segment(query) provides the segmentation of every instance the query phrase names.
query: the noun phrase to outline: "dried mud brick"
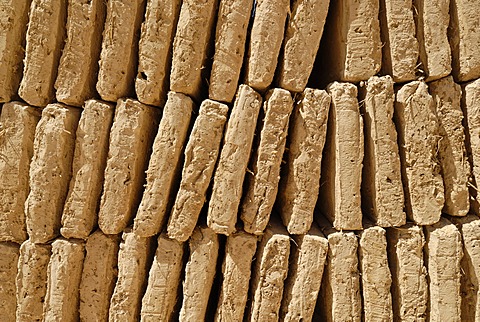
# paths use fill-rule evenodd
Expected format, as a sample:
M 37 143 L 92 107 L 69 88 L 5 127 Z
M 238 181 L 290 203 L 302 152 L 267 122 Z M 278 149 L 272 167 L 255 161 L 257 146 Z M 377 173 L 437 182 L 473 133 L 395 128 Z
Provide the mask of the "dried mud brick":
M 169 219 L 167 229 L 168 236 L 183 242 L 187 240 L 191 235 L 196 225 L 201 211 L 206 201 L 206 196 L 207 190 L 210 184 L 216 162 L 218 157 L 228 112 L 228 106 L 208 99 L 203 101 L 189 137 L 184 153 L 185 159 L 183 166 L 181 181 Z
M 83 239 L 87 238 L 93 229 L 97 222 L 97 210 L 101 195 L 108 151 L 109 137 L 114 114 L 114 108 L 112 104 L 107 103 L 97 100 L 88 100 L 85 104 L 80 118 L 76 133 L 75 149 L 72 166 L 72 176 L 66 201 L 63 210 L 60 233 L 67 238 L 78 238 Z
M 136 234 L 145 237 L 153 236 L 161 231 L 168 215 L 168 206 L 173 188 L 181 167 L 180 160 L 187 137 L 194 105 L 192 100 L 187 95 L 170 92 L 163 113 L 155 139 L 153 143 L 152 153 L 146 173 L 146 184 L 145 189 L 134 223 L 134 230 Z

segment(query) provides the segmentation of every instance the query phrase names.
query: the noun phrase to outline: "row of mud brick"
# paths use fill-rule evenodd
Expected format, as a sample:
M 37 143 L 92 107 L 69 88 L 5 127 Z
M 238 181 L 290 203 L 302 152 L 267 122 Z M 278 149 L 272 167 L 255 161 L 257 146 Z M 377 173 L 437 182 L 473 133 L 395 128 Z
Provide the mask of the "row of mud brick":
M 50 244 L 35 244 L 27 240 L 20 247 L 13 243 L 0 243 L 0 293 L 2 321 L 171 321 L 243 321 L 265 321 L 339 321 L 375 321 L 478 321 L 480 312 L 478 299 L 480 267 L 478 244 L 480 237 L 480 220 L 473 215 L 453 219 L 457 226 L 445 218 L 435 225 L 423 227 L 410 225 L 399 228 L 369 227 L 357 233 L 336 231 L 331 228 L 314 226 L 308 234 L 290 237 L 282 225 L 272 221 L 258 244 L 256 236 L 241 231 L 225 238 L 202 226 L 196 228 L 187 246 L 162 234 L 157 238 L 143 238 L 130 231 L 124 231 L 121 243 L 119 235 L 106 235 L 97 230 L 85 240 L 57 238 Z
M 478 136 L 480 125 L 480 79 L 460 87 L 450 76 L 427 84 L 421 81 L 409 82 L 395 89 L 391 76 L 371 77 L 360 90 L 360 105 L 356 86 L 350 83 L 332 82 L 326 90 L 307 89 L 293 100 L 289 92 L 282 89 L 269 90 L 262 105 L 262 96 L 246 85 L 241 85 L 227 122 L 228 106 L 209 99 L 203 101 L 195 117 L 195 104 L 187 95 L 170 92 L 163 111 L 131 99 L 120 99 L 116 105 L 89 99 L 81 109 L 54 102 L 41 110 L 16 101 L 3 104 L 0 120 L 2 125 L 1 164 L 2 209 L 0 227 L 0 240 L 21 243 L 28 238 L 35 243 L 46 243 L 61 234 L 68 238 L 87 238 L 97 225 L 105 234 L 118 234 L 131 225 L 138 236 L 149 237 L 166 230 L 169 236 L 183 243 L 190 237 L 199 219 L 219 234 L 230 235 L 240 227 L 250 234 L 262 235 L 272 212 L 281 218 L 289 233 L 299 235 L 308 233 L 315 216 L 326 217 L 336 230 L 361 230 L 365 219 L 381 227 L 402 226 L 408 220 L 419 225 L 432 225 L 439 221 L 442 213 L 452 216 L 465 216 L 470 211 L 478 215 L 475 178 L 480 178 L 480 143 Z
M 310 79 L 311 87 L 320 88 L 332 81 L 362 82 L 378 73 L 391 75 L 394 81 L 401 83 L 421 78 L 431 81 L 452 74 L 456 82 L 466 82 L 480 77 L 480 58 L 477 53 L 480 48 L 478 2 L 470 0 L 342 0 L 332 2 L 321 0 L 201 0 L 132 0 L 67 0 L 1 0 L 0 7 L 2 11 L 0 100 L 4 102 L 12 101 L 18 93 L 27 104 L 43 107 L 55 100 L 69 105 L 80 106 L 87 100 L 98 95 L 104 100 L 114 102 L 119 98 L 136 96 L 141 103 L 163 106 L 168 89 L 188 95 L 195 99 L 206 98 L 206 88 L 210 99 L 230 103 L 233 99 L 239 83 L 244 83 L 261 92 L 272 86 L 302 93 Z
M 130 321 L 205 320 L 232 321 L 385 320 L 480 321 L 477 299 L 480 259 L 475 247 L 480 238 L 475 178 L 480 178 L 480 69 L 479 3 L 463 0 L 440 1 L 350 0 L 333 1 L 305 0 L 221 1 L 95 0 L 0 0 L 0 101 L 5 102 L 1 110 L 0 171 L 0 300 L 5 321 Z

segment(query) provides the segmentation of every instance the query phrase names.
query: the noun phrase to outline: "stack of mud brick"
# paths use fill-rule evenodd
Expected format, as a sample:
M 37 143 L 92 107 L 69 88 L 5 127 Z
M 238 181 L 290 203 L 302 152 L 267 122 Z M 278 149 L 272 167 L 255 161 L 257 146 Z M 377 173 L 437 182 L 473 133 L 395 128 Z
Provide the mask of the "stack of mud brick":
M 474 0 L 0 0 L 0 311 L 0 321 L 426 321 L 480 321 L 480 223 L 476 181 L 480 179 L 480 1 Z

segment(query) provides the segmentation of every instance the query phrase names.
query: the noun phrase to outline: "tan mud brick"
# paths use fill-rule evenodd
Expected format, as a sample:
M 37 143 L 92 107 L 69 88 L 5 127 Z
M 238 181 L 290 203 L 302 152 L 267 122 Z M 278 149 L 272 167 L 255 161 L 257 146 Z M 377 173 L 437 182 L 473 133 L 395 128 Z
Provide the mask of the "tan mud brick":
M 478 245 L 480 241 L 480 221 L 478 217 L 474 215 L 468 215 L 464 217 L 453 217 L 452 221 L 456 224 L 462 235 L 463 243 L 463 251 L 464 255 L 461 261 L 461 288 L 460 293 L 462 297 L 461 302 L 461 321 L 480 321 L 480 291 L 479 287 L 480 269 L 480 249 Z
M 472 164 L 472 173 L 477 185 L 480 180 L 480 79 L 477 80 L 469 83 L 462 86 L 462 97 L 461 102 L 463 111 L 466 119 L 466 123 L 468 130 L 467 136 L 470 146 L 466 146 L 470 155 Z
M 281 321 L 312 321 L 312 319 L 320 288 L 325 264 L 328 251 L 328 242 L 324 235 L 314 223 L 308 234 L 297 236 L 294 237 L 293 250 L 293 255 L 291 260 L 290 269 L 286 280 L 281 310 Z
M 331 1 L 329 12 L 329 20 L 326 24 L 326 28 L 324 34 L 325 40 L 322 44 L 322 55 L 324 57 L 324 71 L 329 81 L 337 80 L 338 81 L 357 82 L 365 80 L 378 73 L 381 67 L 382 57 L 382 45 L 380 37 L 379 8 L 379 0 L 339 0 L 335 1 Z
M 3 105 L 0 117 L 0 129 L 2 133 L 0 141 L 0 188 L 0 241 L 9 241 L 21 243 L 27 239 L 26 225 L 24 212 L 25 210 L 25 201 L 29 192 L 29 174 L 30 164 L 33 154 L 33 146 L 35 131 L 37 124 L 40 119 L 41 111 L 18 102 L 11 102 Z
M 414 8 L 412 0 L 380 0 L 380 18 L 383 48 L 382 53 L 383 57 L 382 66 L 383 73 L 391 76 L 395 82 L 403 82 L 415 80 L 416 76 L 417 64 L 419 56 L 419 45 L 416 36 L 416 28 L 414 18 Z
M 173 44 L 173 49 L 172 66 L 170 76 L 170 90 L 182 93 L 194 97 L 199 97 L 202 84 L 202 73 L 208 58 L 208 49 L 213 26 L 215 19 L 218 0 L 184 0 L 181 8 L 175 36 Z
M 434 100 L 428 92 L 427 85 L 423 82 L 415 81 L 406 84 L 399 88 L 396 94 L 395 113 L 395 121 L 399 138 L 399 149 L 402 166 L 402 172 L 404 187 L 406 212 L 409 219 L 420 225 L 430 225 L 439 221 L 444 202 L 444 189 L 440 166 L 437 155 L 440 137 L 439 127 Z
M 262 117 L 263 121 L 260 136 L 259 144 L 257 148 L 254 152 L 250 167 L 251 172 L 247 172 L 245 181 L 246 189 L 246 193 L 241 204 L 240 211 L 240 215 L 243 221 L 245 232 L 261 235 L 268 223 L 273 206 L 277 195 L 280 176 L 280 168 L 283 156 L 288 132 L 289 120 L 293 107 L 293 100 L 289 92 L 283 89 L 273 89 L 267 93 L 263 107 Z
M 192 236 L 189 240 L 189 245 L 190 255 L 185 270 L 185 279 L 183 282 L 183 301 L 180 313 L 179 321 L 204 321 L 210 293 L 215 275 L 219 245 L 218 235 L 210 228 L 199 226 L 195 230 Z
M 421 227 L 409 224 L 400 228 L 390 228 L 387 230 L 388 246 L 388 256 L 392 277 L 392 290 L 393 308 L 394 316 L 403 321 L 425 321 L 427 312 L 428 291 L 427 278 L 426 280 L 427 271 L 424 265 L 423 252 L 423 248 L 425 241 Z
M 430 298 L 429 307 L 429 321 L 461 321 L 461 268 L 461 260 L 463 256 L 463 247 L 461 234 L 454 224 L 442 217 L 441 221 L 433 225 L 425 227 L 426 241 L 425 254 L 427 265 L 429 281 L 429 294 Z
M 450 19 L 449 12 L 449 8 L 450 0 L 413 0 L 414 5 L 416 12 L 415 16 L 417 29 L 417 36 L 419 47 L 420 60 L 428 81 L 438 79 L 449 75 L 451 71 L 451 52 L 450 45 L 448 40 L 447 31 Z
M 387 243 L 386 232 L 383 228 L 376 226 L 371 226 L 366 228 L 360 233 L 359 248 L 359 255 L 360 269 L 362 281 L 363 299 L 363 308 L 365 321 L 393 321 L 392 297 L 390 292 L 392 279 L 388 264 Z
M 83 267 L 82 275 L 79 290 L 80 302 L 79 313 L 81 321 L 107 321 L 110 301 L 115 285 L 117 274 L 117 265 L 119 245 L 119 235 L 105 235 L 99 229 L 88 237 L 85 248 L 86 252 Z
M 226 102 L 231 102 L 234 98 L 236 92 L 244 57 L 248 26 L 251 15 L 253 0 L 220 0 L 216 29 L 215 44 L 215 50 L 209 84 L 209 98 L 215 100 Z
M 319 198 L 321 199 L 320 208 L 323 214 L 332 222 L 334 227 L 339 230 L 356 230 L 362 228 L 361 196 L 360 191 L 362 179 L 362 165 L 364 154 L 363 120 L 360 113 L 357 97 L 357 88 L 354 84 L 334 82 L 328 86 L 327 90 L 331 97 L 332 102 L 328 118 L 328 129 L 324 152 L 325 158 L 322 165 L 322 173 Z M 308 170 L 305 175 L 311 176 Z
M 116 322 L 131 322 L 138 321 L 140 316 L 141 300 L 147 285 L 147 276 L 151 260 L 152 246 L 153 239 L 140 237 L 135 234 L 130 230 L 126 230 L 123 234 L 118 255 L 118 276 L 113 295 L 110 302 L 109 315 L 109 321 Z
M 330 1 L 318 0 L 294 0 L 285 35 L 284 44 L 281 57 L 283 57 L 279 63 L 279 75 L 278 86 L 293 92 L 300 92 L 304 91 L 313 68 L 323 31 L 328 11 Z
M 55 96 L 54 88 L 54 84 L 57 74 L 57 70 L 64 42 L 65 32 L 66 10 L 67 5 L 66 1 L 46 0 L 32 0 L 30 10 L 28 28 L 26 38 L 26 43 L 23 74 L 18 93 L 21 98 L 29 104 L 36 106 L 44 106 L 52 102 Z
M 66 240 L 61 238 L 56 240 L 52 243 L 52 253 L 48 267 L 47 288 L 44 307 L 44 321 L 78 321 L 79 317 L 79 289 L 82 273 L 85 249 L 85 245 L 83 241 L 75 240 Z
M 51 245 L 34 244 L 29 239 L 21 245 L 18 263 L 18 273 L 16 279 L 16 297 L 17 301 L 16 316 L 16 321 L 24 322 L 39 321 L 43 321 L 43 306 L 45 299 L 47 284 L 47 269 L 51 254 Z
M 189 137 L 184 153 L 185 159 L 183 166 L 181 182 L 177 194 L 169 219 L 167 231 L 169 237 L 182 241 L 186 241 L 192 234 L 206 199 L 206 193 L 209 186 L 220 149 L 220 147 L 228 112 L 228 106 L 208 99 L 203 101 Z
M 478 10 L 478 3 L 474 0 L 451 0 L 450 5 L 450 25 L 448 31 L 448 37 L 452 52 L 452 73 L 456 81 L 463 82 L 473 80 L 480 77 L 480 57 L 478 53 L 480 49 L 480 18 Z
M 186 141 L 194 104 L 192 100 L 186 95 L 172 92 L 169 92 L 167 102 L 164 108 L 162 118 L 153 145 L 153 149 L 148 167 L 146 179 L 147 182 L 139 208 L 135 218 L 134 227 L 134 232 L 141 236 L 148 237 L 157 234 L 162 230 L 167 215 L 169 201 L 172 199 L 171 194 L 176 180 L 179 175 L 181 165 L 180 160 L 184 146 Z
M 16 317 L 16 279 L 18 266 L 19 252 L 19 246 L 14 243 L 0 243 L 0 305 L 0 315 L 3 321 L 15 321 Z
M 160 110 L 143 104 L 131 99 L 121 99 L 117 103 L 114 120 L 110 133 L 108 157 L 104 176 L 103 193 L 101 199 L 98 221 L 99 226 L 105 234 L 116 234 L 122 232 L 133 218 L 137 207 L 141 199 L 145 177 L 145 172 L 150 154 L 152 144 L 157 128 Z
M 262 92 L 269 87 L 273 80 L 277 64 L 279 53 L 283 42 L 285 26 L 287 16 L 290 11 L 290 1 L 286 0 L 257 0 L 255 3 L 255 13 L 249 39 L 248 49 L 245 73 L 245 83 L 258 91 Z
M 42 112 L 42 116 L 36 128 L 33 157 L 30 166 L 30 191 L 25 204 L 27 231 L 32 243 L 44 243 L 56 237 L 60 232 L 61 218 L 71 176 L 72 163 L 75 145 L 75 135 L 80 116 L 80 110 L 57 103 L 48 105 Z
M 207 219 L 208 226 L 213 229 L 216 233 L 228 235 L 234 231 L 237 218 L 237 214 L 238 208 L 242 194 L 243 183 L 250 155 L 258 116 L 262 103 L 262 99 L 260 95 L 247 85 L 240 85 L 232 111 L 227 124 L 221 152 L 214 176 L 213 188 L 208 210 Z
M 330 227 L 331 226 L 325 219 L 321 219 L 319 223 L 328 240 L 328 253 L 320 291 L 319 300 L 322 321 L 356 321 L 360 322 L 362 310 L 361 298 L 360 279 L 357 254 L 358 245 L 357 236 L 352 232 L 346 232 L 338 231 Z
M 28 17 L 30 8 L 31 0 L 2 0 L 0 3 L 0 73 L 0 102 L 9 102 L 12 98 L 16 96 L 20 81 L 22 77 L 23 67 L 24 50 L 27 27 Z
M 75 149 L 72 167 L 72 176 L 67 197 L 63 211 L 61 233 L 64 237 L 71 238 L 78 238 L 83 239 L 87 238 L 97 222 L 97 209 L 99 202 L 103 183 L 103 179 L 108 151 L 108 143 L 111 125 L 113 121 L 114 111 L 113 105 L 97 100 L 88 100 L 84 106 L 76 133 Z
M 251 294 L 252 300 L 250 311 L 246 320 L 255 322 L 266 321 L 278 321 L 280 314 L 280 310 L 284 287 L 284 281 L 287 277 L 290 251 L 290 239 L 287 232 L 278 219 L 273 218 L 264 233 L 262 239 L 257 248 L 256 261 L 252 270 Z
M 279 184 L 277 205 L 284 224 L 290 234 L 306 234 L 312 224 L 315 205 L 317 201 L 320 181 L 322 153 L 326 138 L 328 116 L 331 100 L 326 91 L 307 88 L 300 97 L 293 111 L 292 120 L 289 131 L 289 143 L 286 163 Z M 248 219 L 244 213 L 244 223 Z
M 69 0 L 68 2 L 65 46 L 64 46 L 58 69 L 58 74 L 55 82 L 56 96 L 57 100 L 63 103 L 75 106 L 82 106 L 86 100 L 96 96 L 95 84 L 97 80 L 98 64 L 102 41 L 102 33 L 104 26 L 106 11 L 106 1 L 100 0 L 84 1 L 86 0 Z
M 168 89 L 167 86 L 168 77 L 170 70 L 172 45 L 182 0 L 147 0 L 145 19 L 142 25 L 139 44 L 138 59 L 138 70 L 135 82 L 135 89 L 139 101 L 143 103 L 157 106 L 163 104 L 165 101 Z
M 103 100 L 115 102 L 120 98 L 131 95 L 133 91 L 135 75 L 137 64 L 138 37 L 143 17 L 145 4 L 145 0 L 109 0 L 107 3 L 107 11 L 103 34 L 103 40 L 100 56 L 98 78 L 96 85 L 97 90 Z
M 470 167 L 465 146 L 465 137 L 463 123 L 463 113 L 461 107 L 461 86 L 456 84 L 451 76 L 448 77 L 429 83 L 430 92 L 436 104 L 437 115 L 438 119 L 441 138 L 439 142 L 438 154 L 441 167 L 445 192 L 445 203 L 443 212 L 453 216 L 463 216 L 467 214 L 470 208 L 469 199 L 468 182 L 470 175 Z
M 362 208 L 374 221 L 376 225 L 383 227 L 400 226 L 406 222 L 406 216 L 403 210 L 404 204 L 404 197 L 401 174 L 401 166 L 397 141 L 397 133 L 393 120 L 395 95 L 394 90 L 394 82 L 390 76 L 378 77 L 374 76 L 368 80 L 366 87 L 361 88 L 361 98 L 363 102 L 365 131 L 365 153 L 362 183 Z
M 222 276 L 223 276 L 215 318 L 215 322 L 226 321 L 242 321 L 247 301 L 252 262 L 256 251 L 258 237 L 241 231 L 231 235 L 227 239 L 225 249 L 225 255 L 222 267 Z
M 142 300 L 141 317 L 141 321 L 149 322 L 160 321 L 171 321 L 173 317 L 174 309 L 177 302 L 179 285 L 181 284 L 181 275 L 183 264 L 184 244 L 172 239 L 169 239 L 165 234 L 161 234 L 158 238 L 158 245 L 148 277 L 148 286 Z

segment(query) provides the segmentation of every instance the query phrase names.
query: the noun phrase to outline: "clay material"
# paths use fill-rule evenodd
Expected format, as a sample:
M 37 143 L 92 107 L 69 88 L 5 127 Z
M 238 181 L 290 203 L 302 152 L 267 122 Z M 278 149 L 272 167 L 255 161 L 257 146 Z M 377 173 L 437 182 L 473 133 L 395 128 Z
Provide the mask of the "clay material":
M 287 16 L 290 11 L 290 1 L 286 0 L 257 0 L 255 3 L 255 12 L 249 40 L 247 60 L 245 68 L 245 83 L 258 91 L 262 92 L 269 87 L 273 80 L 279 54 L 283 40 L 286 20 Z
M 189 245 L 190 255 L 185 270 L 185 279 L 183 282 L 183 300 L 182 307 L 180 312 L 179 321 L 183 322 L 188 321 L 204 321 L 208 302 L 215 275 L 216 269 L 219 246 L 219 242 L 218 237 L 213 230 L 207 227 L 198 226 L 189 240 Z
M 329 20 L 326 24 L 326 28 L 324 33 L 325 39 L 322 43 L 322 56 L 326 57 L 323 62 L 325 67 L 324 72 L 329 81 L 337 81 L 358 82 L 362 80 L 366 80 L 379 72 L 382 61 L 382 43 L 380 38 L 379 7 L 379 0 L 339 0 L 331 2 L 329 13 Z
M 147 276 L 151 260 L 152 238 L 144 238 L 136 235 L 131 230 L 127 229 L 123 234 L 118 255 L 118 277 L 110 303 L 109 313 L 109 317 L 108 321 L 117 322 L 134 322 L 139 320 L 140 314 L 141 300 L 147 285 Z
M 332 322 L 333 321 L 361 321 L 362 310 L 360 290 L 360 274 L 359 274 L 357 253 L 358 243 L 356 235 L 352 232 L 347 232 L 337 231 L 331 228 L 324 228 L 323 231 L 327 237 L 329 246 L 324 276 L 321 287 L 320 300 L 320 310 L 322 314 L 322 321 Z M 326 223 L 321 222 L 321 226 L 326 227 Z
M 22 76 L 23 66 L 24 50 L 27 27 L 27 23 L 31 0 L 2 0 L 0 3 L 0 68 L 0 102 L 8 102 L 16 95 Z
M 363 120 L 361 116 L 357 99 L 357 88 L 354 84 L 334 82 L 328 86 L 327 91 L 331 96 L 332 102 L 328 118 L 328 129 L 324 155 L 326 157 L 322 165 L 322 174 L 319 198 L 324 202 L 320 202 L 320 208 L 323 214 L 332 222 L 334 227 L 339 230 L 356 230 L 362 228 L 361 196 L 360 191 L 362 179 L 362 165 L 364 154 Z M 306 175 L 311 175 L 307 170 Z
M 99 226 L 105 234 L 116 234 L 122 232 L 133 218 L 137 207 L 140 201 L 145 177 L 145 172 L 150 154 L 152 142 L 157 128 L 160 111 L 131 99 L 120 99 L 117 104 L 114 121 L 110 134 L 108 157 L 104 177 L 103 193 L 101 199 L 98 221 Z
M 16 298 L 16 279 L 18 266 L 19 252 L 19 246 L 14 243 L 2 243 L 0 245 L 0 301 L 1 305 L 0 310 L 0 315 L 4 321 L 16 321 L 16 307 L 17 303 Z
M 314 310 L 321 284 L 328 248 L 328 242 L 324 235 L 314 223 L 307 235 L 294 236 L 293 251 L 293 255 L 291 259 L 290 269 L 286 280 L 281 310 L 281 321 L 312 321 Z
M 464 217 L 453 217 L 452 221 L 456 224 L 462 235 L 463 245 L 463 251 L 464 255 L 461 261 L 461 287 L 460 291 L 461 297 L 461 321 L 466 321 L 470 320 L 475 321 L 480 321 L 480 292 L 479 288 L 480 268 L 480 255 L 478 245 L 480 238 L 480 221 L 478 217 L 474 215 L 468 215 Z
M 57 239 L 52 244 L 52 253 L 48 267 L 47 288 L 44 307 L 44 321 L 78 321 L 79 317 L 79 289 L 83 266 L 85 246 L 83 241 L 73 240 Z
M 391 76 L 395 82 L 402 82 L 411 81 L 415 79 L 417 68 L 417 63 L 419 56 L 419 45 L 416 36 L 416 28 L 414 18 L 414 8 L 412 0 L 380 0 L 380 18 L 382 37 L 382 41 L 384 44 L 382 53 L 383 57 L 382 66 L 382 72 Z
M 30 191 L 25 204 L 27 231 L 32 242 L 39 243 L 44 243 L 56 237 L 60 232 L 61 219 L 65 198 L 66 200 L 70 180 L 75 143 L 75 135 L 80 115 L 80 110 L 60 104 L 49 104 L 42 112 L 42 116 L 37 126 L 34 143 L 34 151 L 30 169 Z
M 250 312 L 246 320 L 255 322 L 266 321 L 278 321 L 284 286 L 284 281 L 287 276 L 290 251 L 290 240 L 287 232 L 280 222 L 277 218 L 273 218 L 267 228 L 257 249 L 256 261 L 252 270 L 252 279 L 251 286 L 252 302 Z
M 58 69 L 58 73 L 55 84 L 57 100 L 63 103 L 75 106 L 82 106 L 86 100 L 96 96 L 95 85 L 97 79 L 98 63 L 101 48 L 102 36 L 106 11 L 106 1 L 100 0 L 84 1 L 86 0 L 68 0 L 68 15 L 66 27 L 66 39 Z
M 181 0 L 153 0 L 147 2 L 145 17 L 141 29 L 141 34 L 139 43 L 138 60 L 138 70 L 135 82 L 135 88 L 138 99 L 142 103 L 159 106 L 164 103 L 168 90 L 167 85 L 168 75 L 170 71 L 172 45 L 181 3 Z
M 146 237 L 152 236 L 159 233 L 163 227 L 168 209 L 168 204 L 171 198 L 172 189 L 179 174 L 181 164 L 180 160 L 187 137 L 194 103 L 187 95 L 171 92 L 168 95 L 168 99 L 163 111 L 163 115 L 153 145 L 153 149 L 147 172 L 145 191 L 136 216 L 134 224 L 134 229 L 135 233 L 141 236 Z
M 440 135 L 435 103 L 428 91 L 427 85 L 423 82 L 415 81 L 404 85 L 396 92 L 395 115 L 395 121 L 399 138 L 399 150 L 403 173 L 402 177 L 404 186 L 406 214 L 409 219 L 420 225 L 430 225 L 439 221 L 444 202 L 444 189 L 443 182 L 440 172 L 440 165 L 437 158 L 437 152 L 439 148 Z
M 426 236 L 426 240 L 425 255 L 427 263 L 429 283 L 429 321 L 461 321 L 461 268 L 461 260 L 463 256 L 462 238 L 460 233 L 456 226 L 443 217 L 439 222 L 425 228 Z
M 454 216 L 463 216 L 467 214 L 470 208 L 469 199 L 468 182 L 470 175 L 470 165 L 468 161 L 465 145 L 465 137 L 463 125 L 463 113 L 461 107 L 461 89 L 460 85 L 455 84 L 453 78 L 450 76 L 445 78 L 429 83 L 430 92 L 436 104 L 437 115 L 439 124 L 439 130 L 441 137 L 439 144 L 438 154 L 441 167 L 445 192 L 445 204 L 443 210 L 444 213 Z
M 54 88 L 54 84 L 57 74 L 57 70 L 64 42 L 65 32 L 66 10 L 67 5 L 66 1 L 59 2 L 55 0 L 32 0 L 30 8 L 28 28 L 26 38 L 26 43 L 23 76 L 18 93 L 21 98 L 29 104 L 36 106 L 44 106 L 52 102 L 55 96 Z
M 25 201 L 29 192 L 29 172 L 30 164 L 33 154 L 33 145 L 36 126 L 40 118 L 41 111 L 18 102 L 11 102 L 3 105 L 0 117 L 0 129 L 1 133 L 0 144 L 0 191 L 0 241 L 9 241 L 21 243 L 27 239 L 27 236 L 24 212 L 25 208 Z
M 423 258 L 423 248 L 425 241 L 421 227 L 408 224 L 400 228 L 390 228 L 387 230 L 388 246 L 388 256 L 392 277 L 392 288 L 393 308 L 394 316 L 403 321 L 426 321 L 428 294 L 428 288 L 426 276 L 427 272 Z
M 216 12 L 218 0 L 183 0 L 173 45 L 173 49 L 172 68 L 170 74 L 170 90 L 182 93 L 197 98 L 200 96 L 202 81 L 202 72 L 207 62 L 210 37 L 216 15 Z
M 90 100 L 85 103 L 76 133 L 75 149 L 72 168 L 72 177 L 62 216 L 62 224 L 61 233 L 64 237 L 71 238 L 79 238 L 84 239 L 88 237 L 97 221 L 97 209 L 99 202 L 102 189 L 103 179 L 106 163 L 110 130 L 113 121 L 114 111 L 113 105 L 97 100 Z
M 263 120 L 258 147 L 255 151 L 249 168 L 251 171 L 246 173 L 246 192 L 241 205 L 240 214 L 244 224 L 244 228 L 246 232 L 256 234 L 262 234 L 269 220 L 272 209 L 276 198 L 280 176 L 280 168 L 283 156 L 288 132 L 289 118 L 293 108 L 293 99 L 288 91 L 281 89 L 273 89 L 267 93 L 263 107 Z
M 172 321 L 175 306 L 177 302 L 179 286 L 181 282 L 181 275 L 183 264 L 182 260 L 184 251 L 184 245 L 176 240 L 170 239 L 163 233 L 158 238 L 158 245 L 148 277 L 148 285 L 142 301 L 141 316 L 141 321 L 149 322 L 160 321 Z
M 181 183 L 169 218 L 167 230 L 169 237 L 183 242 L 187 240 L 192 234 L 203 206 L 206 200 L 206 193 L 211 181 L 212 176 L 219 152 L 221 140 L 223 136 L 224 128 L 227 118 L 228 106 L 208 99 L 203 101 L 191 132 L 184 152 L 185 158 L 183 166 Z
M 17 301 L 16 316 L 16 321 L 24 322 L 43 321 L 43 306 L 45 299 L 47 284 L 47 269 L 51 254 L 51 245 L 34 244 L 29 239 L 21 245 L 18 263 L 18 273 L 16 279 L 16 297 Z
M 305 88 L 313 68 L 322 35 L 330 1 L 328 0 L 294 0 L 292 9 L 285 35 L 284 44 L 279 67 L 279 78 L 278 82 L 279 86 L 293 92 L 302 92 Z
M 230 103 L 233 99 L 236 92 L 244 57 L 247 34 L 247 30 L 252 10 L 253 0 L 221 0 L 219 5 L 217 25 L 216 26 L 215 51 L 209 84 L 209 98 L 211 99 Z
M 261 96 L 247 85 L 240 85 L 234 105 L 228 121 L 222 149 L 214 177 L 213 189 L 209 205 L 207 220 L 208 226 L 213 229 L 216 233 L 228 235 L 234 231 L 237 218 L 237 214 L 238 208 L 242 194 L 242 188 L 252 146 L 257 119 L 262 102 Z
M 473 80 L 480 77 L 480 57 L 478 53 L 480 49 L 480 26 L 477 3 L 473 0 L 450 0 L 450 25 L 448 29 L 448 37 L 452 52 L 452 73 L 456 81 L 463 82 Z
M 313 214 L 318 195 L 320 180 L 322 153 L 326 139 L 327 123 L 331 99 L 326 91 L 307 88 L 298 101 L 293 112 L 292 120 L 289 131 L 289 143 L 286 163 L 280 180 L 277 205 L 281 214 L 284 225 L 291 234 L 304 234 L 308 232 L 313 221 Z
M 472 167 L 472 172 L 475 184 L 470 184 L 476 192 L 477 188 L 474 185 L 478 185 L 476 182 L 480 182 L 480 79 L 477 80 L 462 86 L 462 97 L 461 101 L 462 109 L 465 115 L 468 132 L 467 137 L 470 144 L 467 146 L 470 160 L 471 157 Z M 477 193 L 474 194 L 476 197 Z
M 251 264 L 256 251 L 257 243 L 257 237 L 241 231 L 231 235 L 227 239 L 225 250 L 225 255 L 222 268 L 222 272 L 223 278 L 215 318 L 215 322 L 226 321 L 242 321 L 247 301 L 248 292 L 251 273 Z
M 390 76 L 378 77 L 374 76 L 368 80 L 367 86 L 361 89 L 361 96 L 363 103 L 363 110 L 365 129 L 365 153 L 362 183 L 362 208 L 374 221 L 376 225 L 383 227 L 400 226 L 406 222 L 406 216 L 403 210 L 404 204 L 404 197 L 401 174 L 401 166 L 397 141 L 397 133 L 393 119 L 395 94 L 394 89 L 394 82 Z
M 360 234 L 359 247 L 359 253 L 360 269 L 362 280 L 364 321 L 393 321 L 392 297 L 390 292 L 392 281 L 391 275 L 388 264 L 387 243 L 386 232 L 383 228 L 375 226 L 366 227 Z
M 86 242 L 85 251 L 86 251 L 80 285 L 79 289 L 80 303 L 79 313 L 81 321 L 107 321 L 110 301 L 115 285 L 117 274 L 117 265 L 119 245 L 119 235 L 105 235 L 99 229 L 89 236 Z
M 130 96 L 132 94 L 137 63 L 138 36 L 143 18 L 145 6 L 145 0 L 111 0 L 107 2 L 107 12 L 104 29 L 102 47 L 100 56 L 98 78 L 96 88 L 98 92 L 103 100 L 115 102 L 122 97 Z
M 438 79 L 449 75 L 451 71 L 451 52 L 447 34 L 450 19 L 449 12 L 449 8 L 450 0 L 413 0 L 414 6 L 416 10 L 416 15 L 417 37 L 419 45 L 420 60 L 422 64 L 423 70 L 428 81 Z

